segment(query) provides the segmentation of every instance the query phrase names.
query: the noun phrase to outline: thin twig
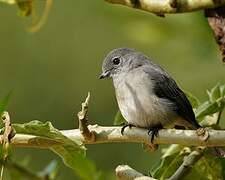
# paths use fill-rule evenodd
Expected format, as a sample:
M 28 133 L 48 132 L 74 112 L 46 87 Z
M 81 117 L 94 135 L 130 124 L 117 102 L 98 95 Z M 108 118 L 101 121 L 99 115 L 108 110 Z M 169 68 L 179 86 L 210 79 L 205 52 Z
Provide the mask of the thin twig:
M 189 155 L 184 157 L 184 160 L 180 167 L 176 170 L 176 172 L 167 180 L 180 180 L 184 178 L 184 177 L 188 175 L 194 165 L 202 156 L 202 152 L 200 151 L 194 150 L 196 151 L 192 151 Z
M 4 162 L 0 164 L 2 164 L 0 176 L 0 180 L 4 179 L 3 178 L 3 176 L 4 170 L 5 162 L 8 156 L 9 147 L 11 138 L 13 137 L 12 132 L 13 134 L 13 131 L 10 120 L 10 116 L 9 116 L 8 112 L 3 112 L 1 117 L 5 128 L 4 131 L 3 135 L 2 135 L 0 140 L 1 140 L 3 147 L 3 160 Z
M 222 115 L 223 109 L 222 110 L 218 112 L 217 123 L 218 126 L 220 122 L 220 120 Z
M 119 167 L 118 165 L 116 169 L 115 172 L 116 170 L 116 175 L 119 180 L 157 180 L 151 177 L 146 176 L 130 167 L 127 165 L 119 165 Z
M 47 19 L 51 8 L 53 3 L 53 0 L 46 0 L 45 3 L 44 11 L 43 12 L 39 20 L 37 22 L 34 16 L 33 19 L 33 21 L 32 24 L 33 22 L 32 26 L 28 28 L 28 32 L 29 31 L 33 33 L 37 32 L 45 23 Z M 33 17 L 34 15 L 35 10 L 33 8 L 32 13 Z
M 2 120 L 4 124 L 5 129 L 4 130 L 3 137 L 2 135 L 3 146 L 4 152 L 3 157 L 4 161 L 7 157 L 8 155 L 8 150 L 11 137 L 12 129 L 10 119 L 8 112 L 3 112 L 2 116 Z
M 78 112 L 77 117 L 78 115 L 79 123 L 79 129 L 85 140 L 90 141 L 95 141 L 95 134 L 88 129 L 88 106 L 90 98 L 90 93 L 89 91 L 86 99 L 85 102 L 82 103 L 82 108 L 80 112 Z

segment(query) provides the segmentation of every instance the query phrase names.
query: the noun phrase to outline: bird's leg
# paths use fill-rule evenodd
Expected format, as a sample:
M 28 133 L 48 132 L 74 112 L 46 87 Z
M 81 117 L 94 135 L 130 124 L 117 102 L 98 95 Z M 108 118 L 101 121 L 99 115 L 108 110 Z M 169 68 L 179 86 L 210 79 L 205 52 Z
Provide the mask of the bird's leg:
M 148 131 L 148 135 L 151 135 L 151 143 L 153 144 L 154 137 L 157 137 L 158 135 L 158 131 L 163 128 L 161 124 L 158 125 L 153 127 L 150 127 Z
M 128 128 L 134 127 L 134 125 L 127 123 L 129 124 L 123 123 L 123 127 L 121 129 L 121 134 L 124 135 L 124 131 L 126 127 L 130 127 Z

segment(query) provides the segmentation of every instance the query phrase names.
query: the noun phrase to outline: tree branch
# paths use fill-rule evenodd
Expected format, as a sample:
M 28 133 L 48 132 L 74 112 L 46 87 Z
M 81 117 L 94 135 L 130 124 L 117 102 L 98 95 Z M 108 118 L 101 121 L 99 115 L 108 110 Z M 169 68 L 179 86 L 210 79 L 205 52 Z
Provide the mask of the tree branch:
M 13 137 L 13 130 L 11 124 L 10 117 L 8 113 L 9 112 L 4 112 L 1 114 L 1 118 L 3 122 L 5 128 L 4 131 L 3 135 L 0 138 L 1 143 L 2 141 L 3 157 L 3 162 L 0 164 L 2 165 L 0 173 L 0 180 L 4 179 L 3 178 L 3 177 L 5 162 L 8 156 L 9 147 L 11 138 Z
M 225 23 L 225 8 L 224 6 L 213 9 L 206 9 L 205 12 L 205 17 L 207 17 L 209 25 L 211 28 L 214 34 L 216 41 L 219 46 L 222 57 L 223 62 L 225 62 L 225 31 L 224 27 Z
M 196 162 L 202 157 L 202 153 L 204 149 L 205 148 L 199 148 L 196 150 L 192 151 L 189 155 L 185 156 L 183 162 L 179 168 L 176 171 L 168 180 L 178 180 L 182 179 L 189 174 L 189 173 Z M 146 176 L 135 170 L 127 165 L 119 165 L 116 169 L 116 176 L 121 180 L 155 180 L 157 179 L 147 176 Z
M 143 143 L 151 145 L 151 138 L 148 134 L 148 130 L 134 127 L 130 128 L 126 128 L 123 135 L 121 135 L 121 127 L 106 127 L 95 125 L 89 125 L 88 128 L 90 131 L 95 133 L 95 140 L 93 141 L 86 140 L 81 133 L 79 129 L 67 130 L 62 130 L 61 133 L 69 138 L 74 141 L 80 141 L 86 144 L 114 143 L 116 142 L 119 143 L 129 142 L 138 143 Z M 211 146 L 209 147 L 225 146 L 225 131 L 219 130 L 208 130 L 209 136 L 206 140 L 202 140 L 196 133 L 196 131 L 192 130 L 163 129 L 159 131 L 158 137 L 154 138 L 154 144 L 178 144 L 188 146 Z M 11 144 L 15 146 L 30 147 L 44 148 L 48 148 L 55 145 L 62 143 L 60 142 L 51 140 L 45 137 L 41 137 L 33 135 L 25 134 L 16 134 L 11 140 Z M 0 145 L 4 142 L 0 141 Z M 0 139 L 3 139 L 1 134 Z
M 169 13 L 178 13 L 195 11 L 197 10 L 211 8 L 215 8 L 217 7 L 225 4 L 225 0 L 201 0 L 203 1 L 197 0 L 104 0 L 110 3 L 123 5 L 128 7 L 135 8 L 146 11 L 161 15 Z
M 202 157 L 202 153 L 201 150 L 197 151 L 197 150 L 193 151 L 188 155 L 189 156 L 184 157 L 184 160 L 180 167 L 176 170 L 176 172 L 167 180 L 179 180 L 184 178 L 191 170 L 194 164 Z
M 117 176 L 119 180 L 156 180 L 156 179 L 151 177 L 145 176 L 139 172 L 138 172 L 132 168 L 127 165 L 121 165 L 117 166 L 117 167 L 115 171 L 116 171 L 116 176 Z

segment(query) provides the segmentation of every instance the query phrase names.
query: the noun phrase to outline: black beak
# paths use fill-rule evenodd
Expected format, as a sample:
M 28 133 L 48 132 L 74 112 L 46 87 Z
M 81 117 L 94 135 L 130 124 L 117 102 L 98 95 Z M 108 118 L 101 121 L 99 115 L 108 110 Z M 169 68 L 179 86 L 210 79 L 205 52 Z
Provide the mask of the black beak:
M 110 73 L 110 71 L 106 71 L 102 73 L 99 77 L 99 79 L 103 79 L 107 77 L 109 77 Z

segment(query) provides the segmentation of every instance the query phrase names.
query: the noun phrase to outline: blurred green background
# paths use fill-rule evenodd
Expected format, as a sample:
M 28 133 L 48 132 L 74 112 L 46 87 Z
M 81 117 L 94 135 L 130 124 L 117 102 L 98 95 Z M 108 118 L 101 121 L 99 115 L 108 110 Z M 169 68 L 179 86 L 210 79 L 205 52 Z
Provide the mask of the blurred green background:
M 91 90 L 91 99 L 89 115 L 92 124 L 112 125 L 114 117 L 118 109 L 111 80 L 102 81 L 97 78 L 101 71 L 101 65 L 104 57 L 111 49 L 119 47 L 131 47 L 143 52 L 167 70 L 176 80 L 183 89 L 191 92 L 202 100 L 206 97 L 205 90 L 211 88 L 218 82 L 225 82 L 225 70 L 219 55 L 219 51 L 207 22 L 202 12 L 174 15 L 168 15 L 163 19 L 152 14 L 109 4 L 103 1 L 89 1 L 77 0 L 75 1 L 54 1 L 47 22 L 39 32 L 31 34 L 25 30 L 29 23 L 26 19 L 18 17 L 16 13 L 16 7 L 0 4 L 0 18 L 1 22 L 0 29 L 0 85 L 0 97 L 4 97 L 12 89 L 13 93 L 8 109 L 13 122 L 23 123 L 36 119 L 43 121 L 50 120 L 57 129 L 68 129 L 77 128 L 76 114 L 80 109 L 81 102 L 85 99 L 87 92 Z M 128 164 L 132 167 L 146 174 L 158 159 L 160 151 L 153 153 L 144 152 L 140 144 L 102 144 L 102 145 L 88 145 L 87 156 L 94 161 L 99 169 L 107 173 L 107 178 L 113 177 L 115 167 L 120 164 Z M 64 166 L 59 158 L 54 154 L 46 150 L 37 149 L 17 148 L 15 152 L 16 159 L 21 160 L 28 156 L 31 158 L 30 167 L 34 170 L 39 171 L 53 159 L 59 159 L 61 171 L 58 179 L 76 179 L 72 171 Z M 41 6 L 45 3 L 40 1 L 37 5 Z

